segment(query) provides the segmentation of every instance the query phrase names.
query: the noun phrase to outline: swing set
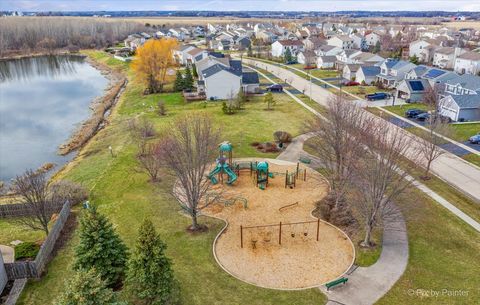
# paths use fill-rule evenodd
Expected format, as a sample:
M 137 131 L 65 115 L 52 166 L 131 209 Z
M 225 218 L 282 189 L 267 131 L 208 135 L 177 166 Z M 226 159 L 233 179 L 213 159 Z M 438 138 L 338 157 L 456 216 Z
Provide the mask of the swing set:
M 256 249 L 260 242 L 266 245 L 274 242 L 280 245 L 288 239 L 307 241 L 310 236 L 315 236 L 317 242 L 319 238 L 320 218 L 316 220 L 290 223 L 284 223 L 280 222 L 277 224 L 246 226 L 240 225 L 240 247 L 244 248 L 244 243 L 249 241 L 253 249 Z M 316 224 L 316 235 L 312 232 L 310 232 L 310 227 Z M 247 234 L 249 234 L 251 238 L 247 239 Z

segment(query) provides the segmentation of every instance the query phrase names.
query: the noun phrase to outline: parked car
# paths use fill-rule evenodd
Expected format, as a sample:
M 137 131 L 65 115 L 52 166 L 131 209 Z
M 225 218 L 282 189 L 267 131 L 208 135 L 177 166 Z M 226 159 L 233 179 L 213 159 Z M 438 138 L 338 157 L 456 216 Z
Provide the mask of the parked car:
M 417 120 L 421 121 L 425 121 L 429 119 L 430 115 L 430 114 L 425 112 L 420 114 L 419 114 L 414 117 Z
M 382 92 L 377 92 L 373 94 L 369 94 L 364 97 L 369 101 L 381 100 L 386 99 L 390 97 L 390 94 Z
M 283 86 L 279 84 L 274 84 L 272 85 L 271 85 L 267 87 L 267 91 L 276 92 L 282 92 L 283 90 Z
M 425 113 L 425 111 L 420 109 L 414 108 L 410 109 L 408 109 L 405 113 L 405 117 L 409 118 L 413 118 L 418 115 L 424 113 Z
M 479 144 L 480 142 L 480 134 L 477 134 L 469 138 L 469 142 L 473 144 Z
M 349 81 L 344 84 L 346 86 L 356 86 L 360 85 L 360 83 L 355 81 Z

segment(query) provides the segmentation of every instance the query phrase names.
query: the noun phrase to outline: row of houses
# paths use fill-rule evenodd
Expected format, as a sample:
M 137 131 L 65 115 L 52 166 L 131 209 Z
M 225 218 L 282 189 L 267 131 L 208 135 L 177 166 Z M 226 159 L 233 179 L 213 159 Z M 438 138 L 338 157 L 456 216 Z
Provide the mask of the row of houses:
M 235 98 L 242 89 L 245 94 L 259 93 L 259 78 L 257 73 L 250 69 L 243 67 L 240 60 L 234 60 L 229 56 L 221 53 L 204 50 L 191 45 L 184 45 L 174 52 L 174 57 L 179 64 L 194 67 L 198 75 L 197 86 L 197 92 L 202 95 L 205 95 L 208 100 L 228 99 Z

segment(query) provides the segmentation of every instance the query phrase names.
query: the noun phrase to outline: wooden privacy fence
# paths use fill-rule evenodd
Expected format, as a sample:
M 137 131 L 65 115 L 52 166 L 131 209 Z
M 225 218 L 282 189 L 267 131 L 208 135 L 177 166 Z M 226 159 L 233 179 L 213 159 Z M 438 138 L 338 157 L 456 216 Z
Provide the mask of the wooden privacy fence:
M 31 206 L 27 204 L 23 203 L 14 203 L 12 204 L 4 204 L 0 205 L 0 218 L 9 218 L 20 217 L 31 216 L 35 214 Z M 52 214 L 60 211 L 62 207 L 62 205 L 49 205 L 48 208 Z
M 66 201 L 63 206 L 53 227 L 50 231 L 46 239 L 42 245 L 34 261 L 7 263 L 5 265 L 6 272 L 9 280 L 25 278 L 36 278 L 40 277 L 44 269 L 50 258 L 51 254 L 69 216 L 71 211 L 71 205 L 69 201 Z

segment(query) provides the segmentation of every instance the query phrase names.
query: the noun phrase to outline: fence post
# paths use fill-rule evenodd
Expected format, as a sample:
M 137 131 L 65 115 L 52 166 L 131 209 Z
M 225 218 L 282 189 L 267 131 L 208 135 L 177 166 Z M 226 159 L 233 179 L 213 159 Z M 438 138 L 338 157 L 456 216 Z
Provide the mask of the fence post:
M 304 179 L 302 180 L 306 181 L 306 177 L 307 171 L 308 170 L 304 169 Z
M 280 220 L 279 227 L 279 243 L 281 246 L 282 234 L 282 223 Z
M 318 217 L 317 222 L 317 230 L 316 239 L 318 242 L 319 238 L 319 230 L 320 220 Z
M 243 227 L 244 226 L 240 225 L 240 234 L 241 244 L 241 248 L 243 248 Z
M 299 168 L 299 164 L 297 161 L 296 174 L 297 179 L 298 178 Z
M 285 179 L 285 188 L 287 188 L 288 180 L 288 170 L 286 170 Z

